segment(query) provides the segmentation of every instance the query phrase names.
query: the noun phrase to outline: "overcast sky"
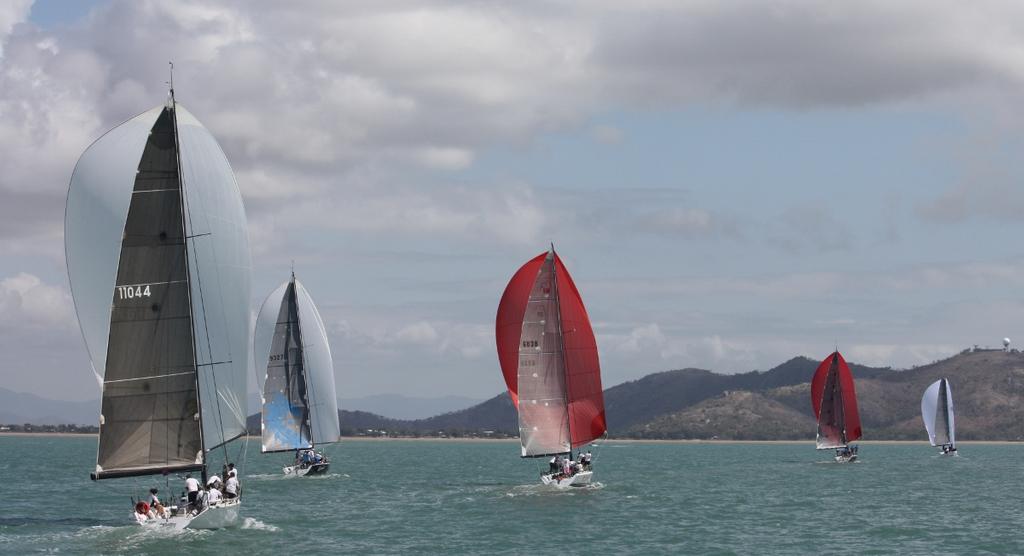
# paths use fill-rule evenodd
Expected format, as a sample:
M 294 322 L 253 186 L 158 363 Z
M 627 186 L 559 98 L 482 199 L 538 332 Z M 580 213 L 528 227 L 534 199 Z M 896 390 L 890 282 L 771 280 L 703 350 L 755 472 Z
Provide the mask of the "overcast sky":
M 490 396 L 504 389 L 494 349 L 493 321 L 500 294 L 513 271 L 553 241 L 579 286 L 596 329 L 606 387 L 660 370 L 699 366 L 720 372 L 764 370 L 800 354 L 822 359 L 837 344 L 850 361 L 909 367 L 953 354 L 971 344 L 995 345 L 1005 336 L 1024 340 L 1024 182 L 1024 4 L 1012 2 L 814 2 L 810 1 L 516 2 L 36 1 L 7 0 L 0 3 L 0 339 L 3 386 L 58 399 L 98 398 L 67 287 L 62 238 L 64 201 L 71 171 L 83 149 L 106 129 L 165 101 L 168 60 L 174 59 L 177 98 L 216 135 L 235 170 L 248 212 L 254 264 L 253 306 L 287 277 L 290 261 L 320 307 L 331 337 L 340 397 L 377 394 Z

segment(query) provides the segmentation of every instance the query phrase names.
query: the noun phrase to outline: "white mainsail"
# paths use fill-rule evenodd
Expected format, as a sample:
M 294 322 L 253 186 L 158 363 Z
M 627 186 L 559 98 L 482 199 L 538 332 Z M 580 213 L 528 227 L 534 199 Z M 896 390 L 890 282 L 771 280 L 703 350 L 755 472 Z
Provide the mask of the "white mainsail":
M 557 290 L 554 262 L 554 252 L 550 250 L 542 265 L 530 292 L 523 321 L 519 348 L 518 385 L 519 404 L 518 409 L 522 457 L 537 456 L 570 452 L 571 447 L 566 386 L 565 362 L 562 350 L 562 332 L 560 328 Z
M 922 417 L 932 446 L 941 446 L 946 445 L 955 446 L 955 422 L 953 402 L 950 386 L 947 379 L 943 378 L 931 384 L 926 390 L 921 402 Z

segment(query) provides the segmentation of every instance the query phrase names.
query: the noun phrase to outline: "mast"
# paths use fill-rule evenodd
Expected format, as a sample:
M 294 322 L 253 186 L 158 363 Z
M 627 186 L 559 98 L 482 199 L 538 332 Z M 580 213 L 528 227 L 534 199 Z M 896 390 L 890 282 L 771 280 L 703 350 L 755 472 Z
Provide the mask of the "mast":
M 192 338 L 192 354 L 195 367 L 195 381 L 200 442 L 202 459 L 202 473 L 203 485 L 206 485 L 208 470 L 204 435 L 202 401 L 198 353 L 196 347 L 196 329 L 192 298 L 192 283 L 189 259 L 189 231 L 186 226 L 186 214 L 188 210 L 185 197 L 185 185 L 182 173 L 182 166 L 175 98 L 173 84 L 173 62 L 169 62 L 170 70 L 169 90 L 170 98 L 169 110 L 171 115 L 179 190 L 179 196 L 181 204 L 181 221 L 183 241 L 186 288 Z
M 564 381 L 563 396 L 565 403 L 565 417 L 567 421 L 566 431 L 568 432 L 569 450 L 570 460 L 572 452 L 572 434 L 571 430 L 572 424 L 568 392 L 569 385 L 568 366 L 565 351 L 564 333 L 562 329 L 561 303 L 558 286 L 558 259 L 552 241 L 551 245 L 553 293 L 555 297 L 556 316 L 557 334 L 559 338 L 559 349 L 562 362 Z

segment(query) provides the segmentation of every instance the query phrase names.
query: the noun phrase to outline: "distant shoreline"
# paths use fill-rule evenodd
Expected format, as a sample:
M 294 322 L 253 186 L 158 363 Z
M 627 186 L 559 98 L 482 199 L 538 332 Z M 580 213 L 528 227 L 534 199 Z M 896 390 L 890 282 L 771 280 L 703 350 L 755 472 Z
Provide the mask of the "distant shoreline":
M 691 444 L 728 445 L 786 444 L 813 445 L 815 440 L 735 440 L 721 439 L 711 440 L 689 439 L 642 439 L 608 438 L 596 442 L 596 444 L 626 443 L 631 444 L 678 444 L 687 445 Z M 518 438 L 470 438 L 460 437 L 456 438 L 424 437 L 384 437 L 346 436 L 341 438 L 341 442 L 380 442 L 399 441 L 465 443 L 519 443 Z M 0 432 L 0 437 L 47 437 L 51 438 L 86 437 L 97 437 L 97 433 L 37 432 Z M 855 444 L 870 445 L 928 445 L 928 441 L 922 440 L 868 440 L 855 442 Z M 1024 441 L 992 440 L 970 440 L 957 442 L 958 445 L 1022 445 Z M 259 440 L 259 436 L 248 436 L 249 440 Z

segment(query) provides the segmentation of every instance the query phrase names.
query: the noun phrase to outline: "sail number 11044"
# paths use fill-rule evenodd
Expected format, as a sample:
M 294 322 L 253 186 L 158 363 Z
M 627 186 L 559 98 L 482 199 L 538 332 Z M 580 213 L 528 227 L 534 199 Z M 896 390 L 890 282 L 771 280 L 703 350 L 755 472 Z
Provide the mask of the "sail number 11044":
M 142 286 L 141 284 L 136 286 L 117 286 L 117 292 L 119 299 L 123 300 L 126 299 L 131 299 L 151 296 L 151 290 L 149 285 Z

